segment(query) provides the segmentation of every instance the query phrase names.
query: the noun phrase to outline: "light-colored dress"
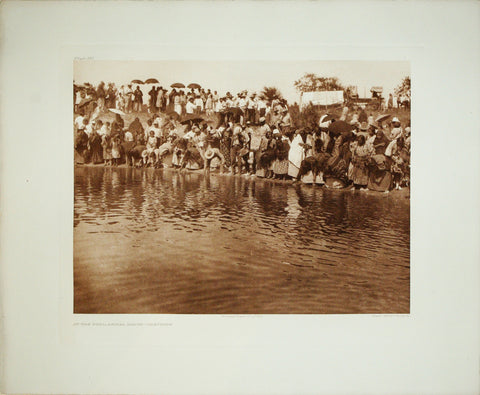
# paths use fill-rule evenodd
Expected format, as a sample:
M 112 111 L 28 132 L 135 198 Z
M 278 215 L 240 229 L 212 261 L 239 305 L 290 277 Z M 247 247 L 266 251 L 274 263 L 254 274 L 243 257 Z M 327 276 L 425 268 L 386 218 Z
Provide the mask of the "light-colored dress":
M 303 144 L 302 138 L 298 133 L 292 141 L 290 147 L 288 155 L 289 164 L 288 169 L 288 175 L 295 178 L 297 176 L 302 162 L 305 157 L 303 147 L 299 144 Z
M 119 143 L 117 139 L 113 139 L 112 144 L 111 154 L 113 159 L 119 159 L 121 155 L 120 154 L 120 147 Z

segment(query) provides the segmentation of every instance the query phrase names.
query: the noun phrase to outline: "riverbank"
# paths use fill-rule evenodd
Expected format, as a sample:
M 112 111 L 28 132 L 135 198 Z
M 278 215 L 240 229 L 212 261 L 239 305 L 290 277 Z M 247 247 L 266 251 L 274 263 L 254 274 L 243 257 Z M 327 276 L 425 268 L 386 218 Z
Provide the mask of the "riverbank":
M 217 170 L 212 170 L 208 172 L 210 176 L 219 177 L 224 177 L 243 178 L 247 180 L 258 181 L 281 185 L 302 186 L 314 188 L 324 188 L 329 190 L 348 191 L 354 193 L 360 193 L 364 195 L 381 196 L 399 198 L 410 199 L 410 187 L 405 187 L 400 190 L 392 190 L 388 192 L 381 192 L 369 190 L 356 190 L 352 185 L 345 188 L 332 188 L 325 185 L 315 184 L 308 184 L 301 182 L 296 182 L 293 180 L 281 180 L 248 175 L 246 174 L 232 174 L 228 172 L 224 172 L 222 173 Z M 75 164 L 75 167 L 103 168 L 108 169 L 129 169 L 141 171 L 159 172 L 162 171 L 184 174 L 193 174 L 202 175 L 207 173 L 202 169 L 195 170 L 183 169 L 182 170 L 169 167 L 159 168 L 146 167 L 136 168 L 123 164 L 116 166 L 106 166 L 103 164 Z

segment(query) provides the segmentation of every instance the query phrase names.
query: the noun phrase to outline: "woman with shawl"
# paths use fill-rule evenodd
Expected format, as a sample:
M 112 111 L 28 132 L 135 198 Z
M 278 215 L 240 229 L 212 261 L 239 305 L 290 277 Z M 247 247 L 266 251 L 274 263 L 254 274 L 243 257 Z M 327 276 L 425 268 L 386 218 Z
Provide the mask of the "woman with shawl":
M 366 187 L 368 183 L 368 163 L 369 159 L 373 153 L 372 147 L 366 144 L 366 137 L 362 135 L 358 137 L 358 142 L 353 152 L 352 157 L 353 170 L 352 171 L 352 178 L 354 185 L 357 189 L 362 187 Z
M 388 193 L 392 186 L 391 159 L 384 154 L 390 142 L 381 129 L 376 130 L 376 134 L 372 136 L 370 145 L 372 150 L 374 151 L 368 163 L 368 179 L 367 188 L 370 190 Z M 371 124 L 371 129 L 375 129 L 375 126 Z
M 91 162 L 94 164 L 103 163 L 103 154 L 102 139 L 100 135 L 98 133 L 96 128 L 95 130 L 93 130 L 89 137 L 89 143 L 91 155 Z M 102 125 L 101 121 L 97 121 L 97 128 L 100 128 Z

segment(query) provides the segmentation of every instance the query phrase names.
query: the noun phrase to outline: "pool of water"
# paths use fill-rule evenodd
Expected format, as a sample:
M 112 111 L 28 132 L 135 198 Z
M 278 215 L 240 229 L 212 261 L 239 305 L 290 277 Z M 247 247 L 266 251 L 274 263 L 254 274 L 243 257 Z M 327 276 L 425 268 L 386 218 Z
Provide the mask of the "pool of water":
M 91 167 L 77 167 L 75 171 L 74 224 L 74 313 L 192 313 L 251 314 L 284 313 L 409 313 L 410 298 L 410 199 L 401 194 L 374 194 L 357 191 L 333 190 L 309 185 L 292 185 L 253 178 L 199 173 L 180 173 L 170 170 Z

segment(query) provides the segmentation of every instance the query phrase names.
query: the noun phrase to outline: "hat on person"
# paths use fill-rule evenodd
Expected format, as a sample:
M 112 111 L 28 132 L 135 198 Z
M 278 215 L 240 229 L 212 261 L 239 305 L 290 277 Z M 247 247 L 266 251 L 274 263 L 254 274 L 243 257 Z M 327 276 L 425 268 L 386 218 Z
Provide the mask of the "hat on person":
M 213 158 L 215 154 L 213 150 L 210 148 L 208 148 L 205 152 L 205 154 L 204 155 L 207 160 L 209 160 Z
M 265 122 L 266 118 L 265 120 L 265 117 L 260 117 L 259 120 L 259 122 Z
M 274 129 L 273 132 L 274 136 L 276 134 L 280 134 L 280 131 L 278 129 Z
M 394 122 L 399 123 L 400 123 L 399 119 L 396 117 L 395 116 L 392 120 L 392 123 L 396 123 Z

